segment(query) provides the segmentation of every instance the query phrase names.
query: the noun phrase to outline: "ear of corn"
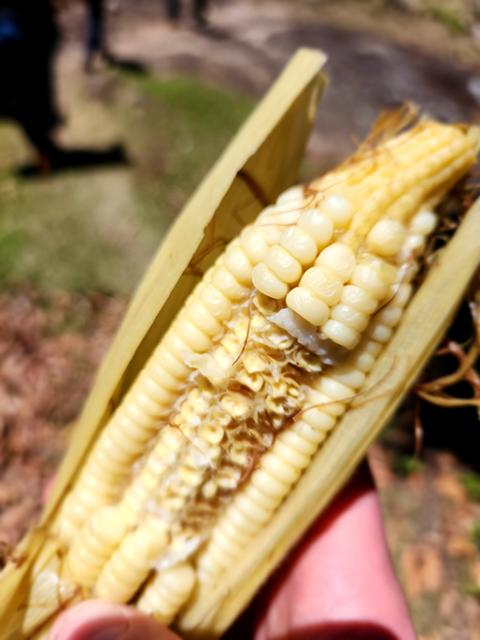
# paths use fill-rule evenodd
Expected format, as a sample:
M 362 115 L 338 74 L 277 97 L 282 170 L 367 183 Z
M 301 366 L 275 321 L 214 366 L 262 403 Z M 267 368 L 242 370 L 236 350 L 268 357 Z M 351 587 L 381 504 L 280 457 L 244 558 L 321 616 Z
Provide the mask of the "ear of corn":
M 410 281 L 418 258 L 437 219 L 430 206 L 474 163 L 476 148 L 466 129 L 423 120 L 400 137 L 379 145 L 369 170 L 358 183 L 356 162 L 342 169 L 341 193 L 324 194 L 324 186 L 338 182 L 335 172 L 314 184 L 308 208 L 302 189 L 289 190 L 234 239 L 199 283 L 105 427 L 56 519 L 52 530 L 67 551 L 59 579 L 83 588 L 83 595 L 123 604 L 137 598 L 139 608 L 164 620 L 172 620 L 189 597 L 196 583 L 215 586 L 272 518 L 352 400 L 365 386 L 366 377 L 401 317 L 411 291 Z M 312 303 L 299 296 L 291 305 L 291 295 L 301 290 L 326 307 L 321 319 L 310 315 Z M 329 231 L 321 242 L 307 229 L 321 218 Z M 175 597 L 168 598 L 167 584 L 173 585 Z M 309 225 L 301 224 L 305 208 Z
M 198 613 L 207 592 L 217 594 L 244 554 L 268 526 L 274 526 L 281 506 L 330 435 L 351 402 L 368 390 L 367 378 L 384 346 L 388 343 L 408 301 L 418 259 L 437 220 L 433 207 L 476 160 L 477 142 L 475 131 L 423 119 L 404 133 L 392 135 L 307 187 L 289 188 L 231 242 L 194 289 L 107 422 L 49 528 L 63 552 L 60 565 L 39 570 L 36 584 L 54 577 L 64 589 L 73 589 L 72 600 L 94 596 L 111 602 L 130 602 L 162 621 L 172 622 L 194 592 L 192 613 L 183 617 L 182 629 L 199 628 Z M 229 610 L 216 624 L 215 631 L 223 629 Z

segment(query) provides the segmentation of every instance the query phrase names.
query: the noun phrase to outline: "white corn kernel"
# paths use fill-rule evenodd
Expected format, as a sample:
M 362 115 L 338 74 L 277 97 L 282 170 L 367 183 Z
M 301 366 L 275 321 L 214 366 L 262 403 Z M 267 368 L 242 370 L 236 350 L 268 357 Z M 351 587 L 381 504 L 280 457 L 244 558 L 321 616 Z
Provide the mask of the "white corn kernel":
M 335 367 L 330 374 L 333 379 L 347 386 L 354 390 L 359 389 L 364 384 L 366 377 L 364 373 L 353 365 L 345 365 L 338 368 Z
M 272 451 L 276 455 L 287 464 L 297 469 L 304 469 L 310 463 L 310 457 L 285 444 L 281 441 L 277 439 L 274 444 Z
M 153 395 L 157 392 L 162 392 L 162 387 L 163 387 L 170 391 L 175 391 L 179 386 L 179 379 L 171 374 L 162 366 L 152 362 L 149 367 L 148 371 L 148 375 L 142 375 L 142 386 Z
M 180 609 L 188 599 L 192 591 L 196 581 L 196 574 L 193 568 L 187 563 L 181 563 L 158 573 L 150 580 L 137 602 L 137 606 L 139 610 L 146 614 L 153 615 L 156 620 L 164 624 L 170 624 Z
M 369 354 L 375 357 L 377 357 L 380 352 L 382 348 L 382 345 L 374 340 L 368 340 L 362 348 L 364 352 Z
M 270 451 L 262 456 L 261 461 L 261 465 L 268 473 L 288 486 L 296 480 L 298 476 L 296 469 L 295 469 L 287 463 L 281 460 Z
M 154 353 L 154 355 L 151 362 L 161 366 L 172 375 L 176 377 L 179 380 L 184 380 L 190 372 L 190 368 L 181 360 L 174 356 L 172 352 L 167 349 L 162 343 Z M 147 371 L 149 370 L 150 361 L 147 365 Z
M 147 576 L 154 561 L 165 547 L 167 540 L 163 523 L 147 520 L 140 528 L 125 537 L 120 546 L 111 557 L 103 569 L 97 581 L 94 591 L 95 595 L 106 602 L 126 603 L 138 589 Z
M 200 353 L 208 350 L 211 345 L 211 339 L 187 318 L 183 315 L 177 319 L 175 326 L 176 331 L 182 340 L 186 343 L 189 348 L 195 352 Z
M 247 542 L 251 539 L 251 531 L 242 531 L 237 528 L 235 524 L 226 518 L 221 521 L 217 530 L 221 531 L 224 536 L 230 539 L 234 542 L 237 542 L 241 544 L 245 544 Z M 270 505 L 277 503 L 276 499 L 270 497 Z M 262 495 L 260 491 L 258 491 L 258 495 Z M 249 488 L 253 485 L 249 484 L 248 486 Z M 250 491 L 248 495 L 251 495 Z
M 167 332 L 162 342 L 162 343 L 168 350 L 173 356 L 184 361 L 186 355 L 191 353 L 191 350 L 185 342 L 185 341 L 181 339 L 176 330 L 176 323 L 174 323 L 173 327 Z
M 245 229 L 242 233 L 239 241 L 242 248 L 253 264 L 256 264 L 264 259 L 264 257 L 269 247 L 269 245 L 264 236 L 264 230 L 250 226 Z
M 255 528 L 255 524 L 247 515 L 236 508 L 235 499 L 226 511 L 225 516 L 226 520 L 230 521 L 235 528 L 246 534 L 254 535 L 256 531 Z M 288 487 L 285 487 L 283 496 L 288 492 Z M 215 534 L 212 537 L 212 542 L 215 542 Z M 215 545 L 209 545 L 209 547 L 213 547 Z
M 413 234 L 417 234 L 425 236 L 429 235 L 435 229 L 438 220 L 438 216 L 433 212 L 426 209 L 423 209 L 414 216 L 411 220 L 409 227 L 409 233 Z
M 342 280 L 339 275 L 326 266 L 313 266 L 305 272 L 300 282 L 300 286 L 309 290 L 318 298 L 324 302 L 329 306 L 332 306 L 338 302 L 342 293 Z
M 330 319 L 322 326 L 322 331 L 325 336 L 334 342 L 348 349 L 353 349 L 358 343 L 361 336 L 359 332 L 337 321 Z
M 282 442 L 286 446 L 291 448 L 307 456 L 312 456 L 316 449 L 316 442 L 315 444 L 304 438 L 302 438 L 292 427 L 281 432 L 278 436 L 276 442 Z
M 228 248 L 224 256 L 224 263 L 229 272 L 243 285 L 249 286 L 251 283 L 251 275 L 252 265 L 244 250 L 237 244 L 231 244 Z
M 285 249 L 278 245 L 274 245 L 267 252 L 264 262 L 277 277 L 283 282 L 290 284 L 296 282 L 300 279 L 302 272 L 301 266 L 297 260 Z
M 354 329 L 359 332 L 362 332 L 368 324 L 369 316 L 362 312 L 356 310 L 348 305 L 342 304 L 338 304 L 331 310 L 331 318 L 340 322 Z
M 322 326 L 328 317 L 329 309 L 325 303 L 310 292 L 310 290 L 303 287 L 297 287 L 289 292 L 286 298 L 286 303 L 289 308 L 303 318 L 315 326 Z
M 213 316 L 216 319 L 221 322 L 227 321 L 230 317 L 232 312 L 232 304 L 230 299 L 215 286 L 210 283 L 205 286 L 200 295 L 202 301 L 208 310 Z
M 280 241 L 281 246 L 285 249 L 304 266 L 311 264 L 315 260 L 317 253 L 317 247 L 315 242 L 307 232 L 298 227 L 292 227 L 283 232 Z
M 424 236 L 419 234 L 408 235 L 402 247 L 400 254 L 400 260 L 405 261 L 415 258 L 421 254 L 424 250 L 426 245 L 426 241 Z
M 221 265 L 217 265 L 214 269 L 212 275 L 212 284 L 230 300 L 238 301 L 247 296 L 249 292 L 248 288 L 240 284 L 227 268 Z
M 327 375 L 322 375 L 319 380 L 319 383 L 315 385 L 315 388 L 333 400 L 344 401 L 342 400 L 351 399 L 352 393 L 352 389 L 346 385 L 334 379 Z
M 369 333 L 370 337 L 374 340 L 382 344 L 386 344 L 390 339 L 393 333 L 392 328 L 385 325 L 375 325 Z
M 378 313 L 375 317 L 375 321 L 381 324 L 391 327 L 395 327 L 398 323 L 403 313 L 403 311 L 401 307 L 392 306 L 392 307 L 387 306 Z
M 214 337 L 222 332 L 222 326 L 214 317 L 199 299 L 196 299 L 188 304 L 186 311 L 188 317 L 197 327 L 205 332 L 209 337 Z
M 331 239 L 333 235 L 333 224 L 328 216 L 317 209 L 309 209 L 301 214 L 299 221 L 299 226 L 308 233 L 312 240 L 316 243 L 317 249 L 325 246 Z
M 296 204 L 300 206 L 304 200 L 304 188 L 301 184 L 288 189 L 280 194 L 275 202 L 280 205 L 289 204 Z
M 392 295 L 391 293 L 392 304 L 399 307 L 404 308 L 411 296 L 413 289 L 411 283 L 402 283 L 392 287 Z
M 215 544 L 219 550 L 232 558 L 241 553 L 243 546 L 242 541 L 236 536 L 229 536 L 222 528 L 218 528 L 215 532 L 214 541 Z M 253 519 L 256 523 L 255 519 Z
M 235 498 L 235 507 L 246 516 L 252 520 L 261 524 L 265 523 L 271 515 L 271 509 L 263 507 L 253 501 L 244 492 L 240 492 Z
M 259 468 L 252 473 L 251 480 L 252 484 L 257 487 L 261 491 L 263 491 L 267 494 L 276 497 L 284 496 L 288 490 L 289 484 L 283 480 L 273 476 L 263 468 Z
M 325 265 L 341 277 L 342 282 L 347 282 L 351 277 L 356 265 L 356 259 L 353 250 L 346 244 L 340 242 L 336 242 L 323 249 L 315 262 L 316 266 Z
M 323 430 L 314 428 L 310 424 L 303 420 L 297 420 L 292 427 L 292 428 L 297 435 L 306 441 L 310 442 L 316 448 L 327 436 L 329 430 Z M 333 418 L 333 424 L 335 424 L 335 420 Z
M 271 512 L 275 507 L 277 503 L 277 500 L 271 496 L 261 491 L 256 487 L 249 482 L 243 490 L 244 494 L 253 502 L 257 504 L 266 510 Z
M 375 358 L 372 354 L 365 352 L 360 347 L 358 354 L 353 361 L 354 366 L 363 372 L 368 373 L 372 368 L 375 362 Z
M 321 202 L 320 209 L 330 217 L 336 227 L 345 227 L 350 221 L 353 214 L 353 209 L 350 202 L 344 197 L 337 194 L 330 194 Z
M 343 414 L 345 411 L 346 406 L 344 402 L 334 400 L 330 396 L 311 387 L 308 394 L 308 405 L 312 404 L 313 406 L 318 407 L 318 410 L 335 418 Z M 306 412 L 301 414 L 307 422 L 311 419 L 310 418 L 309 414 Z
M 378 300 L 384 299 L 389 293 L 389 287 L 395 279 L 395 273 L 390 270 L 383 261 L 377 260 L 373 261 L 360 263 L 355 268 L 352 278 L 352 284 L 364 289 L 370 294 Z
M 403 224 L 398 220 L 385 219 L 376 223 L 370 231 L 367 237 L 367 247 L 372 251 L 378 255 L 387 257 L 396 255 L 400 251 L 406 235 L 406 230 Z
M 259 263 L 252 269 L 252 280 L 255 287 L 263 294 L 275 299 L 284 299 L 288 292 L 288 286 L 283 282 L 263 263 Z
M 307 402 L 306 407 L 313 405 L 311 408 L 304 409 L 301 414 L 300 418 L 314 429 L 324 431 L 329 431 L 335 425 L 335 417 L 327 410 L 338 406 L 338 413 L 341 413 L 341 409 L 338 403 L 334 403 L 331 399 L 323 396 L 317 400 L 311 393 Z
M 347 285 L 343 287 L 341 295 L 341 302 L 362 312 L 368 314 L 372 314 L 377 307 L 377 300 L 368 293 L 364 288 L 353 285 Z

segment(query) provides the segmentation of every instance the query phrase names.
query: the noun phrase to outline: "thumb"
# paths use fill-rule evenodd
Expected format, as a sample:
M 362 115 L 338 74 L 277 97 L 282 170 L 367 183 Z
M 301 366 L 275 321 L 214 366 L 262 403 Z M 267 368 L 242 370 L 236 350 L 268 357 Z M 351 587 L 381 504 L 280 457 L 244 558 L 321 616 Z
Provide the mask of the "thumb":
M 84 602 L 71 608 L 60 616 L 54 624 L 48 636 L 49 640 L 180 640 L 179 636 L 151 618 L 128 606 L 111 604 L 93 600 Z

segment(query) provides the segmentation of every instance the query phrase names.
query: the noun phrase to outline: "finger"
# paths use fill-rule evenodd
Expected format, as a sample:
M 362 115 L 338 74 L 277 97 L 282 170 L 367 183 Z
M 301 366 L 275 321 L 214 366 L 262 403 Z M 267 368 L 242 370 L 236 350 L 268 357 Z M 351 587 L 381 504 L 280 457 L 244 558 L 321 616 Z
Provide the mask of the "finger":
M 54 624 L 49 635 L 49 640 L 180 640 L 178 636 L 168 629 L 151 618 L 140 613 L 132 607 L 110 604 L 98 601 L 86 601 L 70 609 L 61 615 Z
M 395 576 L 387 547 L 379 501 L 369 474 L 364 471 L 348 485 L 328 511 L 316 522 L 303 541 L 284 564 L 280 572 L 276 575 L 260 605 L 260 619 L 255 636 L 256 640 L 315 637 L 319 640 L 342 637 L 355 638 L 397 638 L 403 640 L 413 640 L 415 635 L 403 595 Z

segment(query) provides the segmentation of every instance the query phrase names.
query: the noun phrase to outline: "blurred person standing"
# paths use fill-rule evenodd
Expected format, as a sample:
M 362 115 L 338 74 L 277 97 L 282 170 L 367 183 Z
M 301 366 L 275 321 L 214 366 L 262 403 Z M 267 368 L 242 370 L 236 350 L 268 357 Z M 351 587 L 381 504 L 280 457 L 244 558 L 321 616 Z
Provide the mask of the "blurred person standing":
M 98 66 L 110 61 L 111 57 L 105 45 L 105 21 L 106 13 L 104 4 L 104 0 L 85 0 L 87 11 L 86 48 L 85 70 L 89 72 L 93 71 Z
M 192 15 L 196 26 L 201 29 L 206 28 L 208 24 L 206 18 L 206 14 L 208 7 L 208 0 L 192 0 Z M 166 5 L 167 17 L 172 25 L 177 26 L 181 16 L 181 12 L 182 8 L 181 4 L 181 0 L 166 0 Z
M 52 130 L 60 121 L 55 104 L 52 85 L 53 59 L 58 39 L 54 11 L 51 0 L 0 0 L 0 116 L 10 118 L 19 123 L 28 138 L 38 152 L 41 170 L 46 171 L 51 169 L 58 155 L 58 150 L 52 138 Z

